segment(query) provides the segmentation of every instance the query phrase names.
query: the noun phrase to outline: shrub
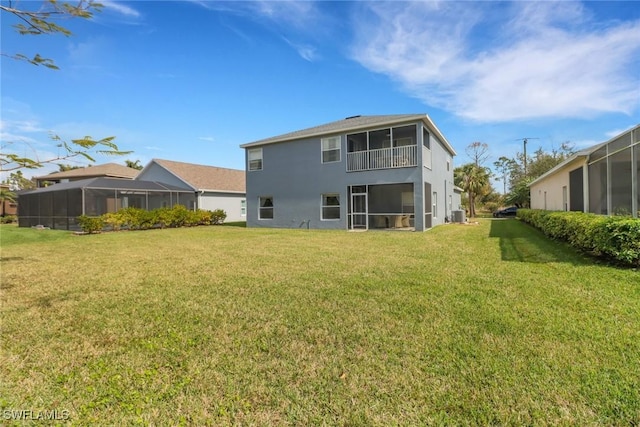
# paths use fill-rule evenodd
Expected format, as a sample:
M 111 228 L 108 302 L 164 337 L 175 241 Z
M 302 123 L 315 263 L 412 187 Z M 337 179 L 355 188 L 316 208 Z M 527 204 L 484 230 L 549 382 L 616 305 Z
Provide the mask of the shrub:
M 155 218 L 156 225 L 161 228 L 165 228 L 171 226 L 172 220 L 172 209 L 164 207 L 162 208 L 158 208 L 153 211 Z
M 214 211 L 202 210 L 193 211 L 188 209 L 182 205 L 176 205 L 170 209 L 165 207 L 148 211 L 133 207 L 124 208 L 114 213 L 109 213 L 105 214 L 100 217 L 89 217 L 85 216 L 77 218 L 82 229 L 87 232 L 93 232 L 100 231 L 105 225 L 115 232 L 124 228 L 131 230 L 141 230 L 156 227 L 160 228 L 189 226 L 222 224 L 226 218 L 226 214 L 224 210 L 218 209 Z M 100 220 L 94 224 L 91 222 Z M 99 228 L 95 229 L 99 224 Z
M 604 257 L 626 265 L 640 266 L 640 219 L 617 216 L 612 217 L 580 212 L 561 212 L 525 209 L 519 209 L 517 217 L 542 231 L 546 235 L 554 239 L 565 241 L 579 250 L 598 256 Z
M 121 212 L 116 212 L 112 213 L 108 213 L 103 215 L 102 217 L 106 226 L 110 227 L 112 231 L 119 231 L 125 224 L 126 220 L 124 216 Z
M 5 215 L 7 216 L 0 217 L 0 223 L 5 224 L 9 224 L 17 222 L 17 216 L 13 215 Z
M 179 227 L 184 226 L 187 221 L 190 211 L 185 206 L 181 205 L 174 205 L 171 210 L 171 214 L 170 227 Z
M 218 225 L 223 224 L 227 216 L 226 212 L 221 209 L 217 209 L 211 212 L 211 217 L 210 224 L 214 225 Z
M 91 217 L 84 215 L 77 217 L 79 225 L 83 231 L 89 234 L 101 232 L 104 226 L 104 221 L 102 217 Z

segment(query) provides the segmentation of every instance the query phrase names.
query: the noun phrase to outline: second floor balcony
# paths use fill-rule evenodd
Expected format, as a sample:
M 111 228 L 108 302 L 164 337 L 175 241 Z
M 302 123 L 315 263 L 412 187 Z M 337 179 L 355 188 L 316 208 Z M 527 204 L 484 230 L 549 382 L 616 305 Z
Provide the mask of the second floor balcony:
M 404 146 L 349 152 L 347 154 L 347 172 L 410 167 L 418 166 L 417 145 L 406 145 Z

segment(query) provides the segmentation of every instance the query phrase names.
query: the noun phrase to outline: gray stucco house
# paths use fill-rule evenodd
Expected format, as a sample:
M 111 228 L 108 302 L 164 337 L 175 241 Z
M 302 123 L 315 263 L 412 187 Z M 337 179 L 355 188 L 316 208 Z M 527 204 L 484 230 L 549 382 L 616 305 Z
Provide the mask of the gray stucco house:
M 453 158 L 457 153 L 426 113 L 400 115 L 357 116 L 294 132 L 241 145 L 246 154 L 247 227 L 266 227 L 365 230 L 370 229 L 402 229 L 423 231 L 451 219 L 452 211 L 460 209 L 460 191 L 454 191 L 453 174 Z

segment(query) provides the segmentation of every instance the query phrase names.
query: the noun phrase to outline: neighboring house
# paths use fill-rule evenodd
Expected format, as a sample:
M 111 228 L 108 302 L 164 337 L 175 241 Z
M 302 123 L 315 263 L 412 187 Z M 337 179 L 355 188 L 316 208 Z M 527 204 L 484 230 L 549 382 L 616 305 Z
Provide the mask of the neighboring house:
M 39 225 L 55 229 L 78 230 L 77 217 L 81 215 L 96 216 L 111 212 L 115 212 L 123 208 L 132 207 L 148 210 L 164 207 L 171 207 L 178 204 L 185 205 L 192 205 L 195 199 L 195 195 L 193 191 L 163 183 L 136 180 L 98 177 L 61 183 L 36 189 L 19 192 L 18 220 L 21 227 L 29 227 Z
M 246 151 L 247 173 L 247 226 L 254 227 L 311 228 L 322 229 L 405 229 L 423 231 L 452 218 L 452 211 L 460 209 L 460 192 L 455 190 L 453 182 L 453 157 L 457 153 L 426 114 L 356 116 L 315 127 L 241 145 Z
M 531 208 L 536 209 L 567 211 L 580 211 L 608 215 L 632 215 L 638 218 L 640 207 L 640 125 L 639 125 L 605 142 L 580 151 L 530 183 Z
M 54 184 L 100 177 L 110 178 L 133 179 L 138 175 L 139 171 L 135 169 L 114 163 L 108 163 L 99 165 L 85 167 L 61 172 L 57 172 L 35 178 L 37 187 L 39 188 Z
M 0 207 L 0 216 L 15 215 L 17 214 L 17 202 L 3 199 L 0 202 L 1 206 Z M 10 186 L 7 184 L 0 184 L 0 189 L 4 192 L 10 192 Z M 17 195 L 13 197 L 17 199 Z
M 217 210 L 222 208 L 227 214 L 226 221 L 245 221 L 245 175 L 244 171 L 155 159 L 150 162 L 134 179 L 111 178 L 103 176 L 80 180 L 71 180 L 19 193 L 19 225 L 24 227 L 41 225 L 52 228 L 78 230 L 77 217 L 81 215 L 96 216 L 130 207 L 151 210 L 162 207 L 172 207 L 179 204 L 191 209 Z M 98 169 L 98 166 L 85 169 Z
M 245 172 L 240 170 L 193 164 L 159 159 L 153 159 L 139 174 L 136 179 L 166 183 L 181 188 L 188 189 L 195 193 L 196 197 L 192 204 L 186 207 L 192 209 L 197 208 L 207 210 L 223 209 L 227 214 L 226 221 L 246 221 L 246 195 Z

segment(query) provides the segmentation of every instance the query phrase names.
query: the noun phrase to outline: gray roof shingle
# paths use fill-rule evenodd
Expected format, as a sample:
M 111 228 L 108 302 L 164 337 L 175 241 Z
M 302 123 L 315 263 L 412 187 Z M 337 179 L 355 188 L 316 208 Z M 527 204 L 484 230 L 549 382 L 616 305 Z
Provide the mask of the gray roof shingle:
M 392 126 L 410 122 L 423 121 L 430 130 L 434 132 L 452 154 L 455 156 L 456 152 L 444 136 L 426 114 L 400 114 L 398 115 L 379 115 L 355 116 L 313 127 L 287 133 L 280 135 L 240 145 L 241 148 L 247 148 L 269 144 L 294 140 L 321 136 L 352 131 L 362 130 L 379 126 Z

